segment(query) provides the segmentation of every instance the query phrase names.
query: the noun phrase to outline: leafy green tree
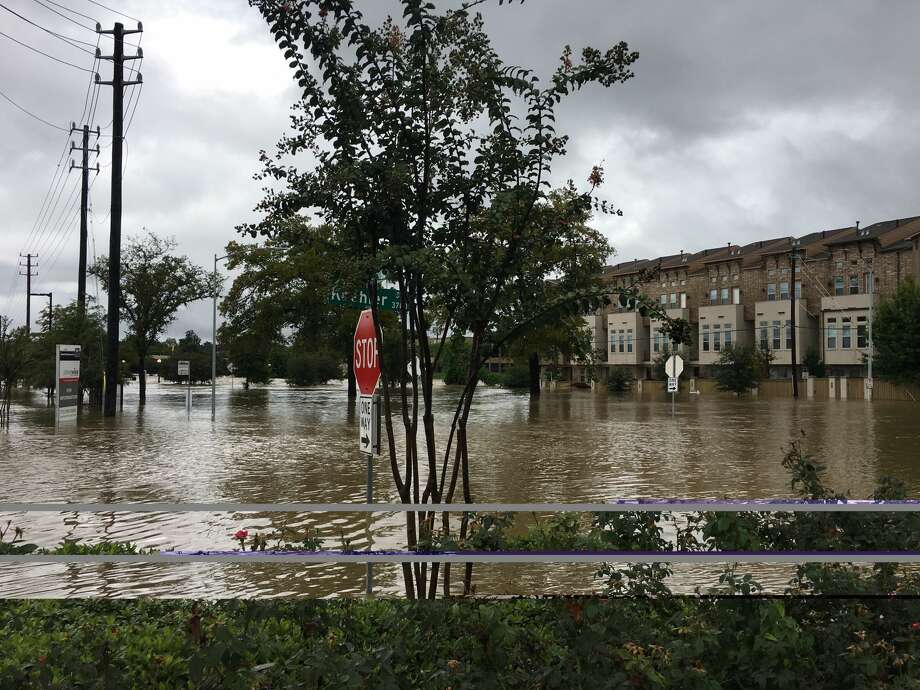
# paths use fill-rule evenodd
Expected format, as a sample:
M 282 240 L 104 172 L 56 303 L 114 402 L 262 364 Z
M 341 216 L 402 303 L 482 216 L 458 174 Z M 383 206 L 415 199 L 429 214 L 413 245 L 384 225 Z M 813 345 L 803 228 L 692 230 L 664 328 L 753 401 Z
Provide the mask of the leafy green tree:
M 29 335 L 24 326 L 15 329 L 11 327 L 11 318 L 4 316 L 0 316 L 0 427 L 9 425 L 12 391 L 25 375 L 26 371 L 30 364 L 32 350 Z
M 874 367 L 881 377 L 900 383 L 920 384 L 920 285 L 909 277 L 899 285 L 894 295 L 881 301 L 875 313 L 873 324 L 873 340 L 875 352 Z
M 200 299 L 212 296 L 217 288 L 214 276 L 203 268 L 196 266 L 186 257 L 172 255 L 177 245 L 174 239 L 164 239 L 148 231 L 146 236 L 130 238 L 121 254 L 121 318 L 129 324 L 127 339 L 134 345 L 139 379 L 139 405 L 144 406 L 146 399 L 146 373 L 144 365 L 151 346 L 173 321 L 178 309 Z M 97 277 L 104 289 L 108 289 L 108 258 L 102 255 L 88 271 Z
M 286 378 L 289 385 L 306 386 L 326 383 L 331 380 L 340 378 L 342 374 L 340 360 L 337 355 L 329 351 L 304 351 L 297 347 L 292 347 L 288 357 Z
M 610 392 L 617 393 L 627 392 L 631 389 L 633 380 L 631 373 L 626 369 L 622 367 L 614 367 L 609 370 L 608 375 L 608 381 L 607 385 Z
M 805 355 L 802 363 L 811 377 L 822 378 L 826 377 L 826 366 L 817 349 L 813 348 L 809 348 Z
M 351 0 L 295 0 L 283 3 L 254 1 L 291 66 L 302 94 L 292 118 L 293 130 L 281 140 L 276 154 L 263 153 L 261 178 L 269 185 L 258 207 L 262 220 L 240 229 L 254 236 L 274 237 L 298 216 L 314 215 L 328 225 L 353 274 L 374 294 L 379 275 L 399 288 L 398 326 L 386 335 L 399 346 L 400 365 L 382 370 L 384 419 L 389 443 L 385 451 L 401 502 L 452 502 L 457 491 L 471 503 L 467 425 L 481 365 L 491 353 L 520 337 L 538 322 L 592 311 L 606 300 L 596 286 L 578 287 L 554 295 L 549 280 L 564 272 L 573 259 L 570 250 L 585 239 L 581 226 L 589 211 L 616 212 L 595 194 L 603 178 L 599 168 L 591 172 L 588 191 L 564 193 L 558 208 L 546 188 L 553 160 L 564 154 L 569 138 L 554 131 L 556 105 L 591 83 L 606 87 L 629 80 L 636 55 L 622 42 L 605 51 L 584 48 L 578 61 L 567 47 L 556 70 L 543 82 L 530 70 L 506 65 L 492 47 L 481 16 L 464 7 L 438 14 L 433 4 L 419 0 L 401 0 L 402 18 L 372 29 Z M 453 331 L 471 335 L 467 375 L 444 442 L 435 429 L 432 383 L 444 342 Z M 408 597 L 434 597 L 440 576 L 439 565 L 405 564 L 401 571 Z M 410 550 L 433 534 L 435 514 L 418 512 L 407 519 L 407 545 Z M 401 423 L 405 432 L 398 450 L 394 423 Z M 463 584 L 470 586 L 471 567 L 467 567 Z M 459 535 L 467 533 L 468 520 L 462 519 Z M 449 569 L 442 582 L 449 592 Z M 441 529 L 451 529 L 445 514 Z M 380 310 L 372 305 L 378 325 Z
M 52 390 L 54 385 L 55 357 L 56 345 L 61 344 L 81 345 L 80 368 L 80 391 L 79 402 L 88 392 L 91 403 L 102 404 L 102 398 L 105 352 L 105 312 L 99 307 L 89 307 L 83 314 L 75 301 L 67 305 L 54 307 L 50 322 L 51 326 L 32 336 L 32 358 L 26 374 L 27 383 L 34 387 L 48 387 Z M 45 324 L 49 323 L 46 307 L 43 311 Z
M 759 381 L 767 375 L 769 364 L 769 355 L 755 346 L 742 344 L 727 345 L 721 351 L 719 360 L 715 367 L 715 376 L 718 388 L 722 390 L 735 392 L 739 396 L 756 387 Z

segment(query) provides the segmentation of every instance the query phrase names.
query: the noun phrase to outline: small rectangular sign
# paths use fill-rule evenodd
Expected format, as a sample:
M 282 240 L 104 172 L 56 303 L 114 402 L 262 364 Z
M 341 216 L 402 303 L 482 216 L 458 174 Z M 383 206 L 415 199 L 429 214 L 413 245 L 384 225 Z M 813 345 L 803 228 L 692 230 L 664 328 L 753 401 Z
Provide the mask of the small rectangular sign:
M 373 447 L 373 396 L 360 396 L 359 401 L 359 448 L 361 452 L 371 454 Z
M 667 392 L 678 392 L 678 377 L 669 377 L 667 385 Z
M 181 360 L 177 362 L 178 366 L 178 376 L 190 376 L 190 361 Z
M 329 303 L 335 305 L 363 309 L 370 308 L 370 298 L 368 292 L 363 290 L 350 294 L 336 288 L 334 288 L 330 297 Z M 396 289 L 379 287 L 377 290 L 377 304 L 380 309 L 395 311 L 399 311 L 399 291 Z
M 55 418 L 58 422 L 66 420 L 76 420 L 80 390 L 80 359 L 81 347 L 77 345 L 56 345 L 55 370 Z

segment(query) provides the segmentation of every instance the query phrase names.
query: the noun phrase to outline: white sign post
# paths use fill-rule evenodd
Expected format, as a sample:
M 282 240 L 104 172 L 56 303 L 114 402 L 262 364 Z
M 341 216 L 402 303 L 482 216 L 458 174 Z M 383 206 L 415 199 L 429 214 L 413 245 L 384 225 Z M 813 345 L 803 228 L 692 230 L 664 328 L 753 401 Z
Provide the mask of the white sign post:
M 81 347 L 77 345 L 56 345 L 55 368 L 55 420 L 57 424 L 66 421 L 76 421 L 80 391 L 79 379 L 80 375 L 80 359 Z
M 177 362 L 178 368 L 177 373 L 178 377 L 186 376 L 188 385 L 186 392 L 186 402 L 187 414 L 190 418 L 191 406 L 191 388 L 190 365 L 190 361 L 184 360 L 180 360 Z
M 665 364 L 665 371 L 668 377 L 668 383 L 667 390 L 671 393 L 672 409 L 672 418 L 675 414 L 675 405 L 676 393 L 678 390 L 678 380 L 684 368 L 683 360 L 681 356 L 677 354 L 672 354 L 667 360 Z

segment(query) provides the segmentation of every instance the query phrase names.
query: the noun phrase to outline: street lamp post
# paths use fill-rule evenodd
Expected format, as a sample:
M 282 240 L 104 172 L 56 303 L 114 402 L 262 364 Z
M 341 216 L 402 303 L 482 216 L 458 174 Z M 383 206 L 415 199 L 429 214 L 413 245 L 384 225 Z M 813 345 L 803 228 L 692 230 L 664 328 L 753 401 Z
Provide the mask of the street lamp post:
M 212 375 L 211 380 L 211 416 L 213 422 L 216 417 L 216 330 L 218 289 L 217 286 L 217 262 L 227 258 L 227 254 L 219 257 L 215 252 L 213 273 L 215 281 L 213 300 L 212 325 L 212 363 L 211 371 Z

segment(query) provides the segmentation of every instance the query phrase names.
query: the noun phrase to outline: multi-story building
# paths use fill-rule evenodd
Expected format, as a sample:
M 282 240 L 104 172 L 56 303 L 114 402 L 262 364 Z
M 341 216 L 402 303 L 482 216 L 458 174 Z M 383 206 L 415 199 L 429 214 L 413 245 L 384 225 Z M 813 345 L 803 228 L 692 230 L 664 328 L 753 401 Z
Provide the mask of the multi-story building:
M 869 305 L 892 293 L 908 275 L 920 281 L 920 216 L 880 222 L 865 228 L 849 227 L 750 243 L 743 246 L 731 244 L 694 253 L 685 252 L 650 260 L 635 260 L 607 267 L 606 278 L 612 287 L 634 287 L 666 309 L 667 316 L 689 320 L 695 337 L 692 345 L 681 350 L 690 376 L 706 376 L 726 345 L 754 344 L 772 353 L 771 376 L 788 378 L 792 373 L 792 349 L 795 344 L 797 364 L 816 357 L 826 363 L 832 375 L 861 375 L 868 348 Z M 614 299 L 609 307 L 588 318 L 602 368 L 627 367 L 638 378 L 652 377 L 656 358 L 673 349 L 659 329 L 660 322 L 623 307 Z

